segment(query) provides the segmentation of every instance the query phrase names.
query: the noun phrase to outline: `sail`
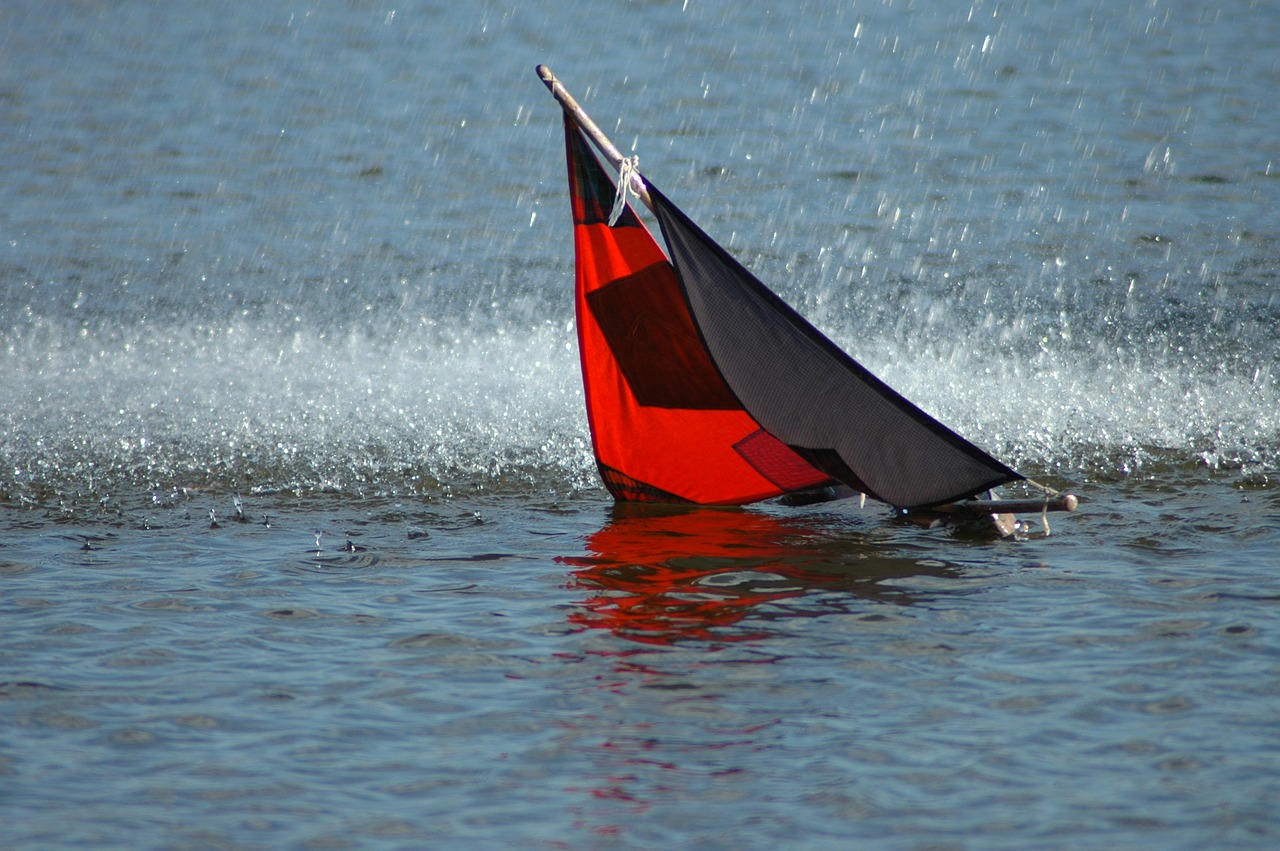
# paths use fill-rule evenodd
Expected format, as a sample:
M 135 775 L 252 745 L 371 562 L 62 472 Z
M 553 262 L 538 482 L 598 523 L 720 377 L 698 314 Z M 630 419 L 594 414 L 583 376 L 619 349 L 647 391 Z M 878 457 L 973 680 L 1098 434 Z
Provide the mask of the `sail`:
M 967 498 L 1024 477 L 969 442 L 908 401 L 841 350 L 752 275 L 650 183 L 649 196 L 704 347 L 733 395 L 764 429 L 814 466 L 858 491 L 900 508 L 925 507 Z
M 650 183 L 648 189 L 670 260 L 629 205 L 612 228 L 607 221 L 617 188 L 568 113 L 565 124 L 576 255 L 576 313 L 587 409 L 597 463 L 607 488 L 617 499 L 728 504 L 749 502 L 838 482 L 899 508 L 921 508 L 968 498 L 1023 477 L 918 408 L 846 354 L 751 274 Z
M 831 483 L 831 479 L 763 429 L 728 388 L 700 339 L 674 268 L 629 205 L 613 228 L 607 225 L 616 187 L 569 115 L 565 116 L 566 145 L 576 253 L 575 307 L 586 404 L 597 465 L 608 491 L 618 500 L 735 504 L 755 501 Z

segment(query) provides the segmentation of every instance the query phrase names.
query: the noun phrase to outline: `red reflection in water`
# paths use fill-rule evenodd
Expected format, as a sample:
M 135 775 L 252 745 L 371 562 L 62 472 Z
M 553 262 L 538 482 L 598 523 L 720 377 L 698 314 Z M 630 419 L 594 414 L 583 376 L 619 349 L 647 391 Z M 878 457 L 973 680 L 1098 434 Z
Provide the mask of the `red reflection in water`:
M 741 755 L 763 748 L 784 735 L 778 718 L 761 719 L 756 712 L 736 719 L 746 723 L 663 724 L 654 721 L 654 705 L 661 707 L 656 718 L 715 717 L 724 697 L 718 676 L 703 677 L 699 669 L 716 664 L 771 664 L 779 659 L 760 646 L 731 651 L 732 642 L 778 638 L 783 619 L 859 613 L 874 618 L 876 607 L 908 605 L 912 599 L 893 579 L 924 574 L 951 576 L 954 570 L 931 557 L 924 561 L 902 545 L 873 540 L 834 516 L 774 515 L 756 510 L 617 505 L 605 526 L 586 540 L 585 553 L 558 560 L 572 567 L 573 586 L 585 592 L 568 619 L 586 629 L 606 630 L 630 642 L 563 653 L 565 662 L 581 661 L 583 654 L 609 658 L 606 666 L 592 665 L 590 686 L 617 696 L 617 712 L 563 721 L 566 737 L 587 754 L 593 768 L 568 790 L 584 795 L 575 826 L 613 842 L 623 841 L 631 818 L 651 812 L 656 803 L 686 797 L 689 791 L 749 770 Z M 665 646 L 688 641 L 706 644 L 705 652 L 668 653 Z M 707 713 L 696 712 L 695 701 L 710 701 Z
M 807 533 L 804 526 L 754 511 L 618 505 L 610 521 L 587 540 L 588 556 L 561 558 L 561 562 L 579 568 L 573 572 L 577 586 L 593 592 L 568 619 L 585 627 L 608 629 L 625 638 L 643 643 L 668 644 L 678 640 L 741 641 L 767 636 L 768 631 L 736 626 L 754 609 L 807 594 L 814 587 L 838 584 L 835 575 L 805 568 L 814 555 L 803 545 Z

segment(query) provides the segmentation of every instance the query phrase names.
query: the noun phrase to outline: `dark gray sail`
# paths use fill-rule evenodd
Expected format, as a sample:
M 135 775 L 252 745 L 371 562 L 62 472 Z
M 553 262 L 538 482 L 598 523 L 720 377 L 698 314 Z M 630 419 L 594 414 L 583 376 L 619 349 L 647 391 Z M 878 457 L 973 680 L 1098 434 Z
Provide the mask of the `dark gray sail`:
M 885 384 L 823 335 L 741 265 L 650 183 L 647 188 L 672 260 L 702 340 L 727 386 L 762 427 L 817 469 L 872 497 L 900 508 L 926 507 L 972 497 L 994 487 L 1022 479 L 1021 475 L 949 429 Z

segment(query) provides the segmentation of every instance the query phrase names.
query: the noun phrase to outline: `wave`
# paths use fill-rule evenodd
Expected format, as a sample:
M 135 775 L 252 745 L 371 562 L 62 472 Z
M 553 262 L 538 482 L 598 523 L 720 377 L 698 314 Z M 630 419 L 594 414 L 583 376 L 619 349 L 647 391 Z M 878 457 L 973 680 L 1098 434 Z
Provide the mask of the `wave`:
M 9 400 L 0 416 L 6 465 L 0 477 L 0 497 L 41 500 L 67 490 L 159 490 L 194 486 L 246 493 L 327 491 L 360 495 L 460 495 L 497 490 L 562 493 L 597 489 L 570 317 L 518 321 L 427 319 L 342 323 L 238 315 L 225 321 L 111 321 L 79 326 L 58 318 L 32 317 L 0 334 Z M 1086 346 L 1032 335 L 1029 344 L 958 344 L 954 327 L 914 328 L 908 343 L 892 328 L 880 339 L 835 332 L 835 339 L 891 384 L 952 427 L 1031 475 L 1074 481 L 1120 476 L 1154 463 L 1201 466 L 1256 478 L 1280 459 L 1280 394 L 1264 358 L 1251 371 L 1177 348 L 1170 340 L 1098 338 Z
M 563 322 L 507 331 L 481 332 L 424 327 L 411 338 L 381 336 L 373 326 L 342 331 L 273 327 L 242 319 L 217 325 L 111 326 L 91 331 L 43 321 L 9 336 L 5 347 L 10 400 L 5 416 L 6 489 L 45 491 L 97 482 L 100 487 L 218 486 L 247 492 L 333 490 L 346 492 L 427 493 L 494 485 L 508 478 L 583 484 L 591 467 L 572 332 Z

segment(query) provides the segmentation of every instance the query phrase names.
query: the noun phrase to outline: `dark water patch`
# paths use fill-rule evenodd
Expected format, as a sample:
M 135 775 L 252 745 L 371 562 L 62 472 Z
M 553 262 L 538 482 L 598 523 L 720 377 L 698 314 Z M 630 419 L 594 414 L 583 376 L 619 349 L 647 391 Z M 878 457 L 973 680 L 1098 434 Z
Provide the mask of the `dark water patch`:
M 101 631 L 100 629 L 91 625 L 75 622 L 64 622 L 48 627 L 43 630 L 45 634 L 54 635 L 76 635 L 97 633 Z
M 416 635 L 399 638 L 392 641 L 389 646 L 400 649 L 480 649 L 491 650 L 519 646 L 518 644 L 497 641 L 478 639 L 469 636 L 444 633 L 421 633 Z
M 39 681 L 7 681 L 0 683 L 0 698 L 15 699 L 22 699 L 39 698 L 51 692 L 60 690 L 60 687 Z
M 263 613 L 265 617 L 271 618 L 277 620 L 295 621 L 321 617 L 320 613 L 310 609 L 292 608 L 282 608 L 269 611 Z
M 464 584 L 463 585 L 447 586 L 435 588 L 417 590 L 415 593 L 425 594 L 442 593 L 458 593 L 475 592 L 481 590 L 476 584 Z
M 145 611 L 191 614 L 200 613 L 208 613 L 218 611 L 217 607 L 195 602 L 188 598 L 176 597 L 162 597 L 138 601 L 132 604 L 133 608 Z
M 108 669 L 123 668 L 127 669 L 163 667 L 172 665 L 177 661 L 177 656 L 173 651 L 163 648 L 147 648 L 109 656 L 100 662 L 101 666 Z

